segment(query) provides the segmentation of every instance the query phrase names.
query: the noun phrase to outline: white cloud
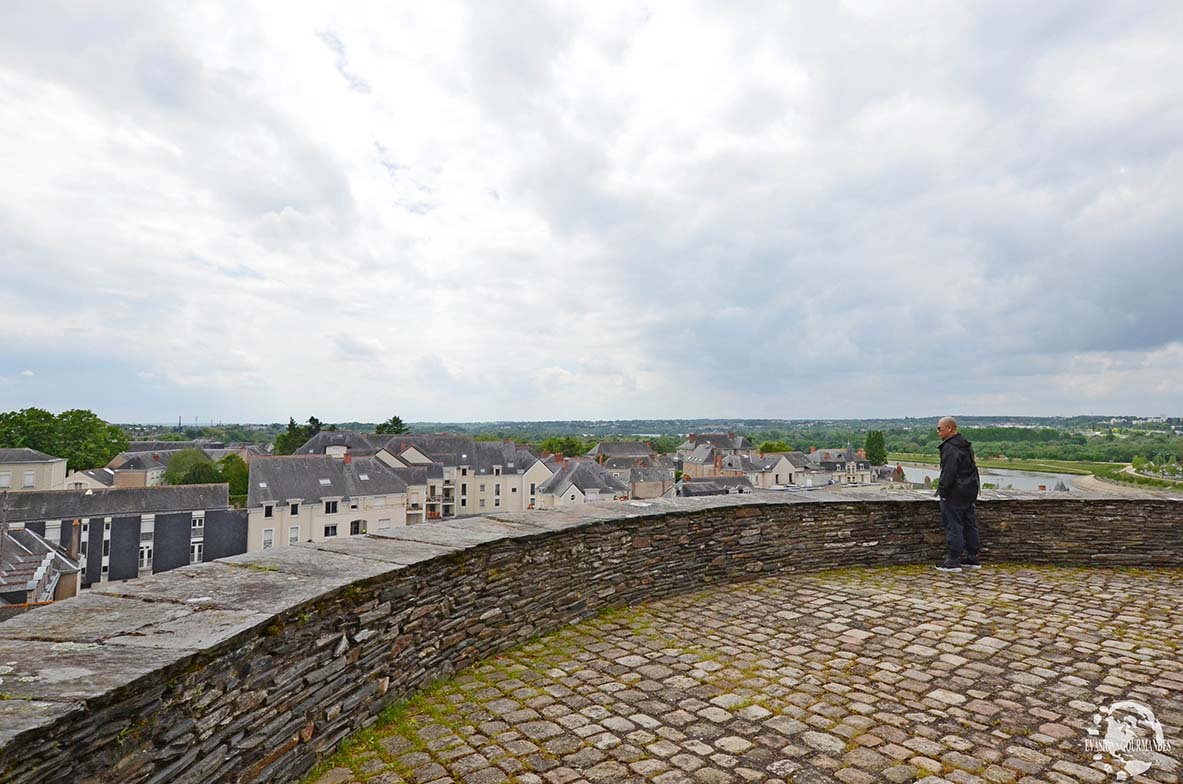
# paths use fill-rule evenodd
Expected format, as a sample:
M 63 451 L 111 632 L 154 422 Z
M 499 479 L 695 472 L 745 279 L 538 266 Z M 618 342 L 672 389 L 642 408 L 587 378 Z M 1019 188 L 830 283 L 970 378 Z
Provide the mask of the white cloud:
M 977 406 L 1013 413 L 1179 410 L 1177 339 L 1183 328 L 1177 204 L 1183 203 L 1183 98 L 1180 18 L 1166 2 L 1134 14 L 1064 3 L 986 7 L 750 4 L 742 8 L 708 1 L 674 6 L 445 3 L 186 7 L 109 3 L 85 9 L 37 1 L 12 4 L 0 33 L 1 241 L 6 253 L 0 310 L 0 365 L 39 368 L 28 389 L 6 384 L 0 409 L 34 404 L 66 387 L 87 390 L 87 404 L 117 419 L 169 419 L 208 397 L 224 419 L 273 419 L 314 411 L 324 419 L 385 418 L 394 402 L 405 420 L 610 416 L 919 414 Z M 120 372 L 152 381 L 130 391 L 115 383 Z

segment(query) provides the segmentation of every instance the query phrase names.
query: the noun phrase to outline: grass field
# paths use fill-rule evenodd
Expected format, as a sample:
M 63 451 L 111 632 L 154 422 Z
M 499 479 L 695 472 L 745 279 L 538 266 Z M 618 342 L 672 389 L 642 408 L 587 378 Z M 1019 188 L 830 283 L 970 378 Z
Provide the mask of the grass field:
M 977 463 L 980 468 L 988 468 L 1083 475 L 1096 474 L 1108 474 L 1122 469 L 1127 464 L 1083 461 L 1001 459 L 978 458 Z M 930 454 L 906 453 L 889 453 L 888 462 L 909 462 L 939 465 L 939 456 Z

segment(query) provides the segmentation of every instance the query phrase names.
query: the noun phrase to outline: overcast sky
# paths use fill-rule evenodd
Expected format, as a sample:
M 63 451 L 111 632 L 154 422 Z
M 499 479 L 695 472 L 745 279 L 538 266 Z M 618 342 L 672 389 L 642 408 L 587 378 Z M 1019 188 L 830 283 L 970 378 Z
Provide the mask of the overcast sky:
M 0 409 L 86 407 L 113 421 L 353 419 L 461 420 L 686 417 L 833 417 L 974 414 L 1183 413 L 1183 3 L 1058 2 L 573 2 L 183 3 L 5 1 L 0 16 Z

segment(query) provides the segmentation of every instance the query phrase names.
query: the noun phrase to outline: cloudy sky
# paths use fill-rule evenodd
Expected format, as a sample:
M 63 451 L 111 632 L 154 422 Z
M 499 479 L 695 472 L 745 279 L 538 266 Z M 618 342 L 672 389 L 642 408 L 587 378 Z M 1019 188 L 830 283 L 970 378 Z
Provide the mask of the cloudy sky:
M 684 417 L 808 417 L 1096 413 L 1183 414 L 1183 10 L 1178 2 L 672 2 L 188 3 L 6 1 L 0 19 L 0 409 L 87 407 L 114 421 L 357 419 L 453 420 Z

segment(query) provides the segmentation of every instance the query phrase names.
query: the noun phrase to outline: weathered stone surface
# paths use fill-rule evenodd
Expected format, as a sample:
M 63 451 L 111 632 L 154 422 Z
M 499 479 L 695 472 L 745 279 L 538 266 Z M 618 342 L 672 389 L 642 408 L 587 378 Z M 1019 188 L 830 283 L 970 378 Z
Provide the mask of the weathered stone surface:
M 429 745 L 425 754 L 455 781 L 465 781 L 488 762 L 474 753 L 486 728 L 499 737 L 529 737 L 562 756 L 564 781 L 595 780 L 590 771 L 611 758 L 629 765 L 628 781 L 775 781 L 908 782 L 931 773 L 948 782 L 1016 782 L 1016 770 L 1063 782 L 1098 780 L 1083 742 L 1094 707 L 1066 692 L 1020 693 L 1027 672 L 1059 662 L 1066 672 L 1087 669 L 1086 691 L 1114 682 L 1116 675 L 1092 664 L 1085 649 L 1068 658 L 1063 652 L 1103 628 L 1120 637 L 1137 633 L 1141 681 L 1183 669 L 1171 652 L 1183 623 L 1170 614 L 1179 575 L 1174 570 L 1136 571 L 994 566 L 967 582 L 941 580 L 932 569 L 892 568 L 785 576 L 658 601 L 584 622 L 498 656 L 419 696 L 416 709 L 379 733 L 379 743 L 401 749 L 414 737 L 442 736 L 468 750 L 470 758 Z M 517 775 L 544 778 L 556 769 L 534 757 L 538 745 L 495 746 L 498 766 Z M 1178 732 L 1183 701 L 1143 684 L 1140 698 L 1151 703 L 1171 736 Z M 526 692 L 547 694 L 546 721 L 517 702 Z M 659 700 L 633 699 L 648 677 L 662 677 Z M 857 660 L 837 658 L 839 640 L 857 640 Z M 979 651 L 986 630 L 995 639 L 1025 642 Z M 920 688 L 907 690 L 881 673 L 900 673 Z M 1118 591 L 1137 594 L 1136 603 L 1114 604 L 1111 599 Z M 1000 717 L 983 723 L 969 716 L 971 695 L 980 715 Z M 494 714 L 505 720 L 493 728 L 479 719 Z M 802 607 L 809 613 L 778 611 L 782 607 Z M 849 634 L 870 627 L 877 631 L 869 636 Z M 950 661 L 969 674 L 949 673 Z M 1171 781 L 1167 759 L 1158 767 Z
M 942 545 L 935 502 L 909 494 L 861 498 L 860 490 L 604 504 L 569 510 L 500 515 L 399 529 L 389 537 L 360 537 L 182 568 L 147 580 L 100 585 L 76 606 L 93 608 L 93 621 L 67 603 L 47 609 L 44 641 L 29 627 L 0 625 L 0 658 L 4 693 L 38 700 L 12 709 L 15 725 L 41 728 L 0 737 L 0 768 L 12 782 L 117 780 L 121 782 L 291 781 L 388 705 L 428 683 L 546 632 L 611 608 L 781 573 L 936 562 Z M 589 745 L 637 775 L 757 781 L 778 758 L 813 759 L 818 770 L 860 772 L 841 763 L 864 736 L 885 737 L 933 709 L 958 717 L 929 759 L 962 750 L 944 740 L 967 733 L 963 722 L 1007 729 L 1021 702 L 1042 690 L 1081 704 L 1150 681 L 1177 700 L 1183 673 L 1127 669 L 1147 666 L 1144 639 L 1119 646 L 1088 630 L 1075 631 L 1055 649 L 1033 647 L 1039 626 L 1006 634 L 987 613 L 968 610 L 961 622 L 982 627 L 966 639 L 930 626 L 929 616 L 892 635 L 887 614 L 860 616 L 856 610 L 876 612 L 872 598 L 839 592 L 844 598 L 828 610 L 807 597 L 764 614 L 807 630 L 836 624 L 814 653 L 799 637 L 781 640 L 794 673 L 773 676 L 758 659 L 732 666 L 733 650 L 692 665 L 660 647 L 625 680 L 582 695 L 578 669 L 539 695 L 525 671 L 503 696 L 521 705 L 510 721 L 548 721 L 564 729 L 525 758 L 488 756 L 493 769 L 522 779 L 582 774 L 559 760 Z M 1054 498 L 989 492 L 978 506 L 988 565 L 1004 561 L 1100 566 L 1183 566 L 1183 503 L 1161 500 Z M 1002 618 L 1035 606 L 1055 618 L 1073 609 L 1042 604 L 1041 593 L 1000 586 Z M 863 662 L 880 650 L 906 657 L 908 647 L 937 653 L 868 673 Z M 1046 770 L 1011 750 L 992 759 L 974 752 L 975 758 L 1024 775 Z M 768 719 L 768 705 L 731 700 L 729 710 L 708 701 L 723 694 L 783 699 L 785 712 Z M 806 732 L 825 733 L 844 743 L 842 752 L 817 752 L 800 741 Z M 925 571 L 926 584 L 970 586 L 991 580 L 983 575 L 936 575 Z M 874 749 L 906 766 L 924 769 L 896 738 Z M 874 695 L 882 687 L 907 705 L 902 714 L 885 714 Z M 429 756 L 414 769 L 419 777 L 447 775 L 445 762 Z M 733 636 L 740 626 L 722 619 L 697 631 L 717 637 Z M 930 615 L 938 610 L 928 588 L 912 587 L 911 599 Z M 1042 750 L 1073 741 L 1039 733 L 1037 723 L 1028 738 Z M 777 727 L 793 730 L 782 749 L 759 740 Z M 582 725 L 563 715 L 561 704 L 578 694 Z M 518 741 L 499 735 L 471 739 L 476 750 Z M 978 683 L 1010 673 L 1010 687 L 996 694 Z M 735 754 L 715 744 L 730 736 L 755 744 Z M 514 731 L 484 715 L 472 725 L 502 734 Z M 965 703 L 926 699 L 936 688 L 967 697 Z M 594 719 L 585 709 L 615 704 L 625 707 Z M 727 681 L 717 692 L 693 692 L 718 678 Z M 1065 650 L 1084 662 L 1064 672 Z M 44 702 L 71 706 L 61 719 Z M 594 723 L 615 714 L 617 730 Z M 1113 586 L 1112 596 L 1128 596 L 1132 586 Z M 1061 705 L 1059 723 L 1077 727 Z M 843 685 L 848 671 L 868 681 Z M 1021 656 L 1021 670 L 998 665 Z M 20 617 L 35 622 L 41 610 Z

